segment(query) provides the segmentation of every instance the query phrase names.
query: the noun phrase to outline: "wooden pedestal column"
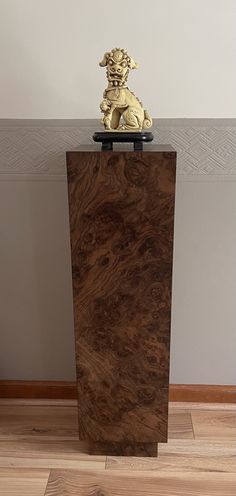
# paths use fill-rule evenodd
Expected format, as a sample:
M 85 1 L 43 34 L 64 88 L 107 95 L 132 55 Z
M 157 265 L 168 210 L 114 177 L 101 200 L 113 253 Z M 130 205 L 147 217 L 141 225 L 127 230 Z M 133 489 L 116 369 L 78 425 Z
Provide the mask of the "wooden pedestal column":
M 157 442 L 167 442 L 168 410 L 169 361 L 171 306 L 172 265 L 176 154 L 171 147 L 146 145 L 145 151 L 100 151 L 96 145 L 67 153 L 67 164 L 72 260 L 76 354 L 80 438 L 89 442 L 91 453 L 99 453 L 123 455 L 155 456 L 157 452 Z

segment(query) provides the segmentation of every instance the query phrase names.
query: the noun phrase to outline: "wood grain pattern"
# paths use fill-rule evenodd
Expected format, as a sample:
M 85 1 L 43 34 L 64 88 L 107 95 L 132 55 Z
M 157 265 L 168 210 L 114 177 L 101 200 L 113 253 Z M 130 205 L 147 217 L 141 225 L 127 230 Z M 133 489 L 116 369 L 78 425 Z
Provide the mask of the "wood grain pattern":
M 170 405 L 170 413 L 172 410 L 174 414 L 175 411 L 182 410 L 190 410 L 188 411 L 197 410 L 211 410 L 228 411 L 232 411 L 236 412 L 236 404 L 231 402 L 229 403 L 221 403 L 223 402 L 215 403 L 211 403 L 189 402 L 171 402 Z
M 29 435 L 37 437 L 38 436 L 74 436 L 78 437 L 78 428 L 77 411 L 76 407 L 65 406 L 65 401 L 63 406 L 31 405 L 24 404 L 11 406 L 13 405 L 2 404 L 0 408 L 0 439 L 11 435 L 25 436 Z
M 192 417 L 194 429 L 194 434 L 196 439 L 235 439 L 236 441 L 236 416 L 234 411 L 230 412 L 231 411 L 200 411 L 194 410 L 196 411 L 192 411 Z
M 152 443 L 151 442 L 147 443 L 134 442 L 124 441 L 122 443 L 112 442 L 111 441 L 103 442 L 90 441 L 89 446 L 89 452 L 92 454 L 102 454 L 111 455 L 118 455 L 122 454 L 124 456 L 138 456 L 157 457 L 158 451 L 158 447 L 156 442 Z
M 79 420 L 80 438 L 98 442 L 119 443 L 121 450 L 125 444 L 165 442 L 167 437 L 170 321 L 175 181 L 175 153 L 171 150 L 161 151 L 157 150 L 138 152 L 92 152 L 80 151 L 67 153 L 68 183 L 70 218 L 74 303 L 79 409 Z
M 47 483 L 50 471 L 48 470 L 19 469 L 12 468 L 6 469 L 0 468 L 0 494 L 3 496 L 44 496 Z
M 74 471 L 58 471 L 52 470 L 49 479 L 46 491 L 45 496 L 77 496 L 80 494 L 84 496 L 172 496 L 235 496 L 235 474 L 227 473 L 204 473 L 192 472 L 178 473 L 172 472 L 160 473 L 153 471 L 136 471 L 135 474 L 131 472 L 115 471 L 107 470 L 102 473 Z
M 158 458 L 130 457 L 107 457 L 106 469 L 113 470 L 152 470 L 168 472 L 215 472 L 236 473 L 236 447 L 234 441 L 226 441 L 223 443 L 219 441 L 205 441 L 177 439 L 179 440 L 171 440 L 166 444 L 159 443 L 158 448 Z
M 52 439 L 45 439 L 43 436 L 39 437 L 30 436 L 19 439 L 18 437 L 0 441 L 0 467 L 10 467 L 15 466 L 20 467 L 43 468 L 82 469 L 105 470 L 105 465 L 106 455 L 102 456 L 90 455 L 86 442 L 73 439 L 62 439 L 59 437 Z
M 71 400 L 24 400 L 18 399 L 12 400 L 0 399 L 0 440 L 25 440 L 31 438 L 43 438 L 43 441 L 54 441 L 59 439 L 64 441 L 71 440 L 78 441 L 78 423 L 76 402 Z M 180 403 L 181 408 L 175 405 L 169 407 L 168 424 L 168 439 L 188 439 L 193 438 L 191 415 L 190 411 L 185 409 L 183 403 Z M 84 441 L 80 441 L 80 446 L 84 453 L 89 451 L 89 445 Z M 187 402 L 187 406 L 191 405 Z M 227 408 L 232 405 L 227 405 Z
M 168 439 L 179 439 L 180 435 L 182 439 L 193 439 L 193 430 L 191 412 L 187 410 L 175 409 L 173 411 L 171 407 L 169 408 L 168 425 Z
M 32 400 L 17 400 L 0 400 L 0 409 L 8 408 L 9 415 L 5 414 L 0 417 L 0 494 L 11 496 L 43 496 L 50 467 L 52 472 L 45 496 L 71 496 L 80 494 L 98 496 L 154 495 L 161 496 L 228 496 L 235 495 L 236 482 L 235 467 L 235 450 L 234 429 L 230 429 L 232 414 L 235 415 L 235 405 L 229 404 L 210 405 L 200 404 L 172 404 L 170 410 L 171 424 L 174 428 L 174 435 L 178 435 L 178 439 L 169 439 L 168 443 L 159 443 L 159 457 L 139 457 L 109 456 L 105 466 L 105 456 L 88 456 L 87 442 L 77 440 L 78 434 L 71 431 L 71 418 L 76 419 L 77 413 L 72 401 Z M 194 429 L 201 422 L 201 431 L 207 432 L 213 423 L 218 426 L 210 432 L 211 439 L 185 439 L 189 431 L 189 419 L 187 414 L 197 413 L 196 424 L 193 420 Z M 39 420 L 44 427 L 44 431 L 35 433 L 32 427 Z M 68 425 L 68 436 L 62 420 L 63 414 Z M 8 421 L 11 410 L 10 426 Z M 49 416 L 49 408 L 53 410 Z M 65 413 L 71 410 L 71 415 Z

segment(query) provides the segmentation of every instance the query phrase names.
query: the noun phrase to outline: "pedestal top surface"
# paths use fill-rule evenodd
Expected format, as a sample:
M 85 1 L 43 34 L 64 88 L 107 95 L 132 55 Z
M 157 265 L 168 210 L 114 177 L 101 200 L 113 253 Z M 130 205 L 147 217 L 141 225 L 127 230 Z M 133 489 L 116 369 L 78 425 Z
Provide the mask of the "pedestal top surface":
M 173 152 L 171 153 L 176 152 L 172 146 L 168 144 L 156 144 L 144 143 L 143 146 L 143 150 L 141 151 L 134 151 L 133 148 L 132 143 L 128 144 L 120 143 L 122 144 L 116 143 L 114 145 L 113 153 L 116 152 L 129 152 L 129 151 L 134 153 L 153 152 L 168 152 L 166 153 Z M 68 151 L 69 153 L 74 152 L 98 152 L 107 153 L 107 151 L 105 150 L 101 151 L 101 143 L 96 143 L 94 144 L 87 144 L 81 145 L 74 149 Z

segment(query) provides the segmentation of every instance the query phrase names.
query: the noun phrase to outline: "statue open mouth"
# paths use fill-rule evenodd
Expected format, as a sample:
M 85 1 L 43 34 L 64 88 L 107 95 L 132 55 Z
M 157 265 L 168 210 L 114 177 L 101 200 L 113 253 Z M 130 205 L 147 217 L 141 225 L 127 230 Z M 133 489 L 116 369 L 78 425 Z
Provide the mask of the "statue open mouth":
M 114 74 L 115 73 L 109 75 L 108 80 L 112 81 L 113 80 L 121 80 L 123 79 L 123 75 L 121 74 L 116 73 Z

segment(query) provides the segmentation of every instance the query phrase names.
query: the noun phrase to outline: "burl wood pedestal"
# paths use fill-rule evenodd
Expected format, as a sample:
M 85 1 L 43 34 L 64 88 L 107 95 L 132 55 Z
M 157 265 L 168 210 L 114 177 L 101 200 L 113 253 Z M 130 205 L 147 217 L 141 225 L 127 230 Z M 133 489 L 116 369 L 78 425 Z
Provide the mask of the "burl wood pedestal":
M 88 441 L 91 453 L 142 456 L 157 456 L 157 442 L 167 442 L 170 331 L 171 309 L 172 261 L 174 214 L 176 152 L 170 147 L 146 145 L 144 151 L 102 151 L 95 145 L 67 153 L 68 186 L 72 260 L 77 376 L 80 439 Z

